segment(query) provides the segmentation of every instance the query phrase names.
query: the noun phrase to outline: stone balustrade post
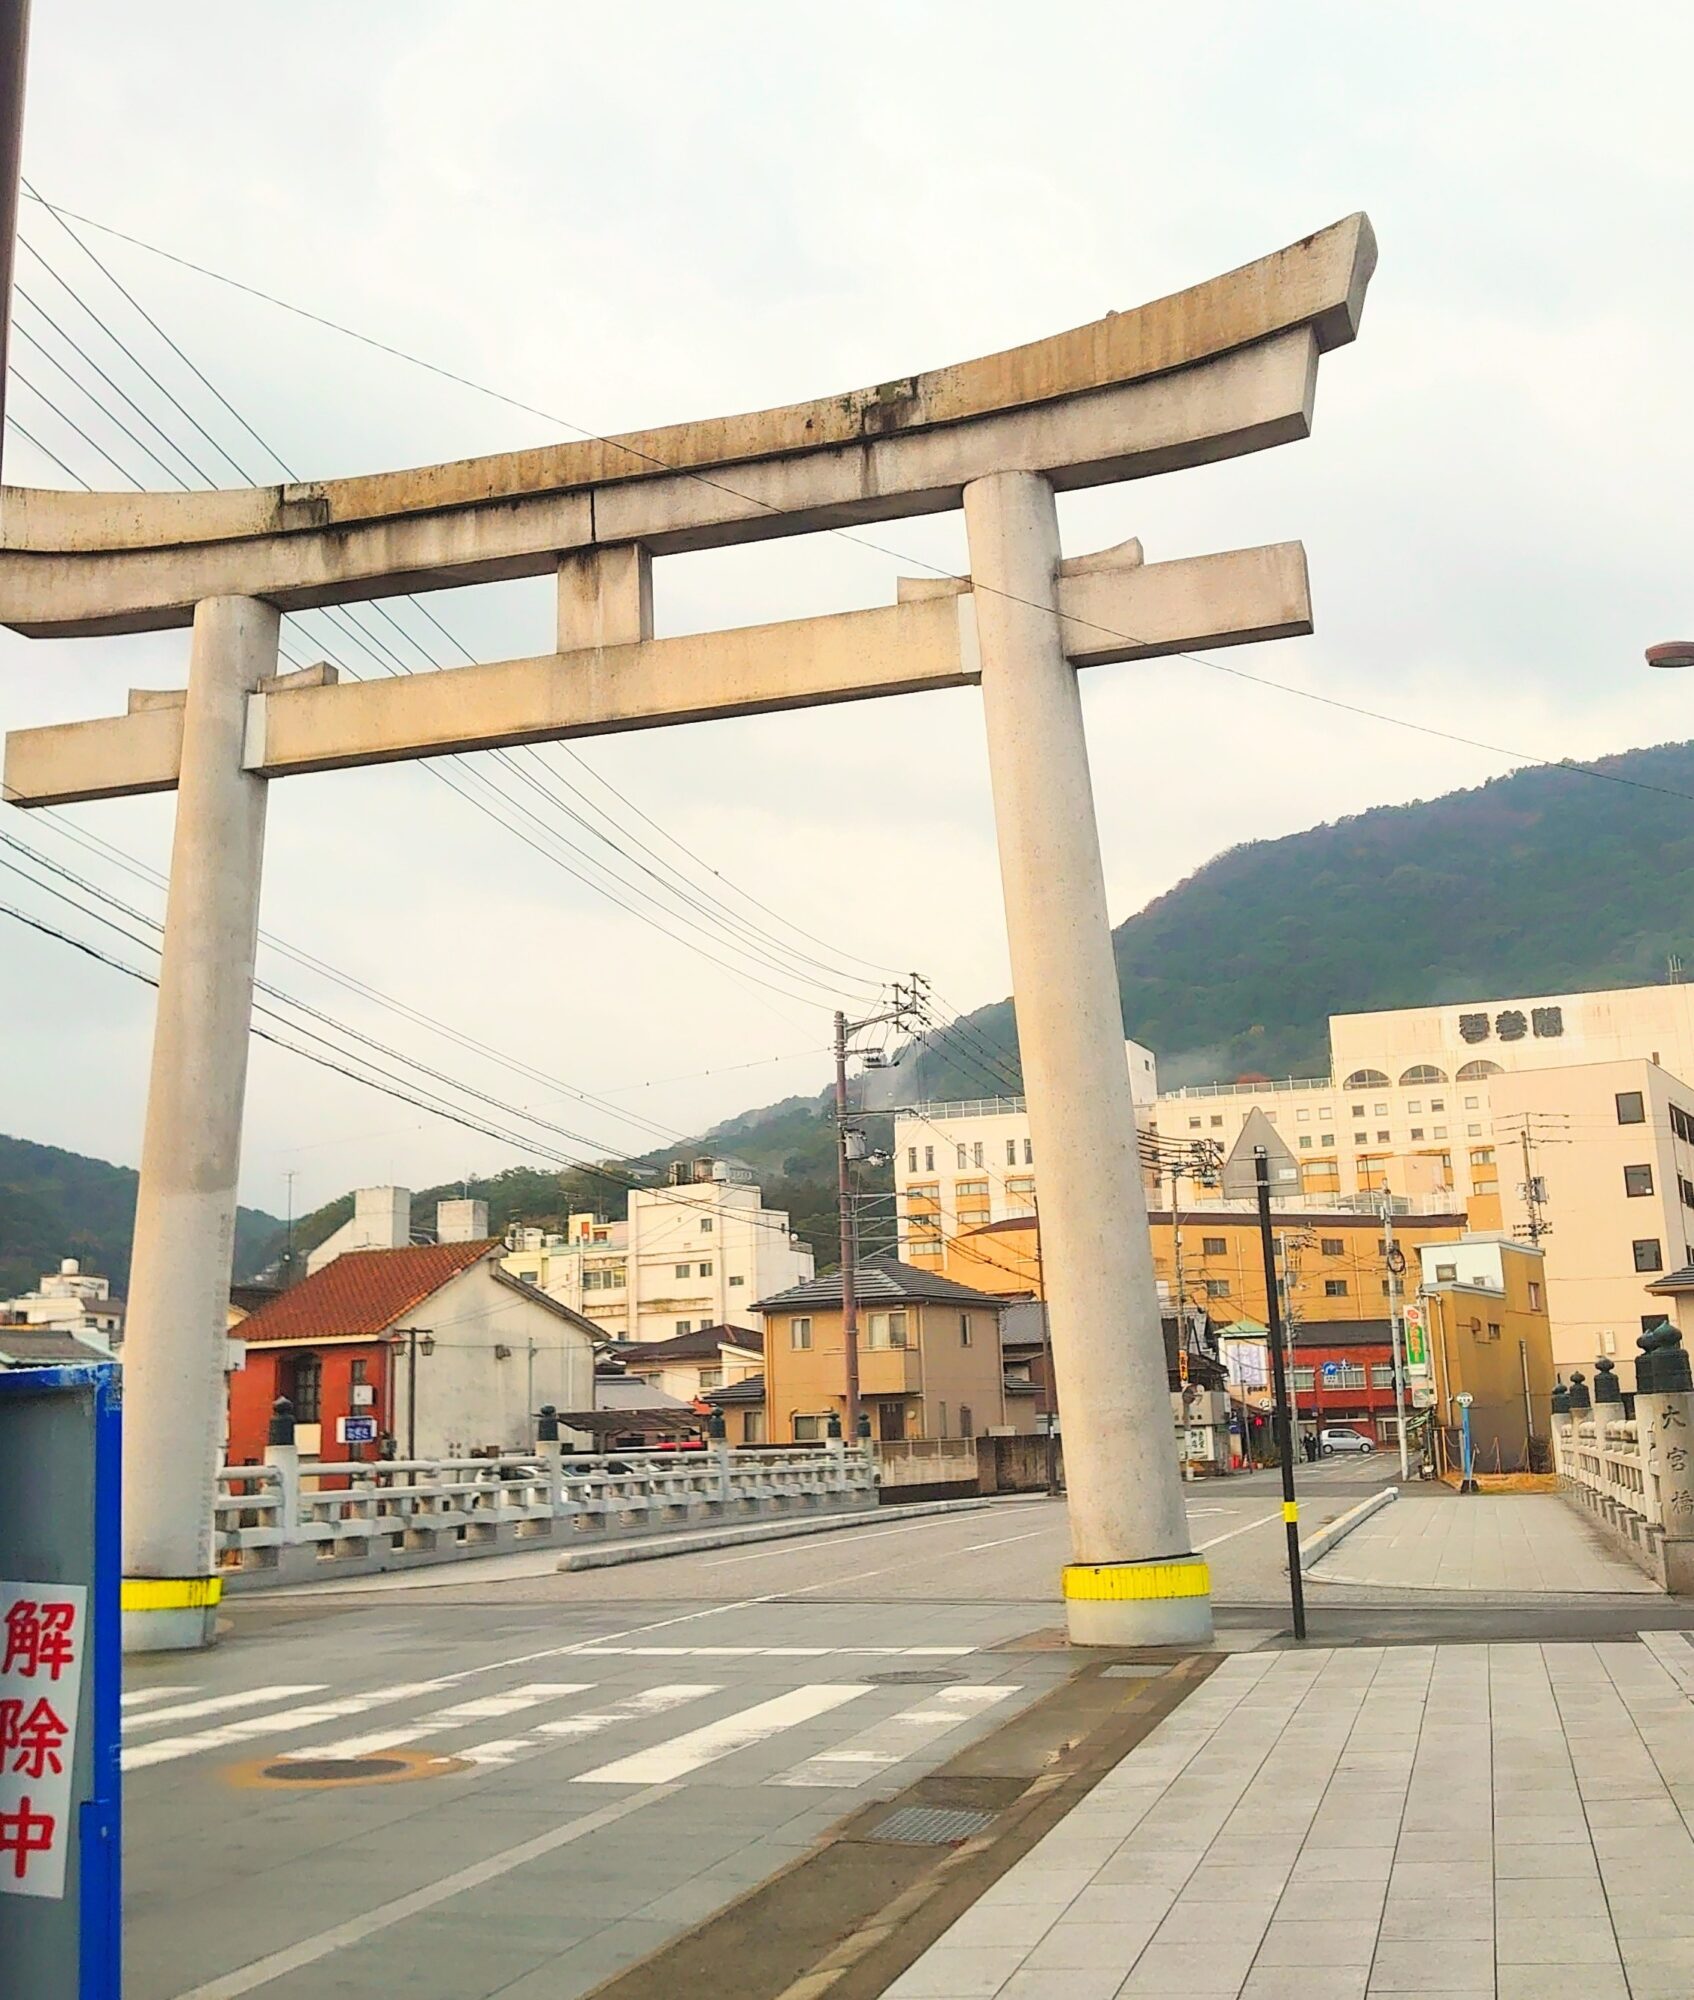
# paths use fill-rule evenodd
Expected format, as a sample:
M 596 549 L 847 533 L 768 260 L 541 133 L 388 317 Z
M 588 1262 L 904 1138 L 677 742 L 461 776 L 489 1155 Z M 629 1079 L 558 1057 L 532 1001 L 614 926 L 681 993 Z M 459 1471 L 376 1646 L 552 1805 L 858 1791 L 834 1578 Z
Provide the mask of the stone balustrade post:
M 295 1424 L 292 1404 L 287 1398 L 279 1397 L 274 1404 L 268 1430 L 265 1464 L 277 1472 L 277 1527 L 281 1530 L 284 1545 L 298 1540 L 301 1525 L 299 1455 L 295 1439 Z
M 727 1509 L 733 1504 L 735 1496 L 733 1485 L 733 1464 L 730 1445 L 725 1437 L 717 1437 L 710 1441 L 709 1448 L 716 1474 L 717 1497 L 720 1505 Z
M 1643 1475 L 1662 1534 L 1661 1553 L 1666 1590 L 1672 1595 L 1694 1595 L 1694 1376 L 1678 1330 L 1666 1325 L 1643 1337 L 1637 1377 L 1639 1383 L 1636 1406 Z

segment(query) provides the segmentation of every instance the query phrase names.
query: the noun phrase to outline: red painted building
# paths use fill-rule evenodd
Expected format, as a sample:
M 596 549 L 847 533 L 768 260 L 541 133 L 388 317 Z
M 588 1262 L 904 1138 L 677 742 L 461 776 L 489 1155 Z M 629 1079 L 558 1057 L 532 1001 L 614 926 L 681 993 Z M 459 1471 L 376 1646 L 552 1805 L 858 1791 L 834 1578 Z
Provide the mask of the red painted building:
M 1377 1444 L 1395 1443 L 1392 1332 L 1388 1319 L 1313 1323 L 1297 1327 L 1294 1346 L 1294 1395 L 1303 1427 L 1352 1427 Z

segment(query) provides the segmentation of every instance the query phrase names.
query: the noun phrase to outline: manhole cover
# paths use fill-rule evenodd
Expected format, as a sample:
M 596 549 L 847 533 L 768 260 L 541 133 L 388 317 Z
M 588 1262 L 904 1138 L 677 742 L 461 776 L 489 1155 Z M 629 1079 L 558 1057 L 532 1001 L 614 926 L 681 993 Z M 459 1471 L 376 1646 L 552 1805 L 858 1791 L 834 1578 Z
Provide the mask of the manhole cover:
M 312 1783 L 331 1781 L 354 1781 L 390 1777 L 409 1769 L 407 1763 L 401 1759 L 377 1757 L 337 1759 L 289 1759 L 264 1766 L 263 1776 L 274 1781 Z
M 1123 1678 L 1141 1678 L 1162 1677 L 1171 1670 L 1166 1664 L 1116 1664 L 1102 1668 L 1102 1677 Z
M 908 1844 L 955 1845 L 980 1832 L 992 1823 L 996 1815 L 990 1812 L 969 1809 L 909 1806 L 900 1808 L 869 1830 L 868 1838 Z
M 873 1673 L 868 1676 L 871 1683 L 885 1685 L 938 1685 L 956 1683 L 967 1678 L 961 1673 L 942 1668 L 925 1668 L 909 1670 L 895 1670 Z

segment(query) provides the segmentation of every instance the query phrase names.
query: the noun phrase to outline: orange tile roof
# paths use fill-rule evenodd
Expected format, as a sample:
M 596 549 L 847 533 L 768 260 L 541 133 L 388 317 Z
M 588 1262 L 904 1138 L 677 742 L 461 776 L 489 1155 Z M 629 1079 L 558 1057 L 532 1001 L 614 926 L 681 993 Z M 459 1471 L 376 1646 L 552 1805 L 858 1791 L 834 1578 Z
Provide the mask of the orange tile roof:
M 501 1238 L 476 1241 L 348 1252 L 252 1313 L 234 1330 L 237 1338 L 249 1343 L 381 1335 L 461 1272 L 501 1247 Z

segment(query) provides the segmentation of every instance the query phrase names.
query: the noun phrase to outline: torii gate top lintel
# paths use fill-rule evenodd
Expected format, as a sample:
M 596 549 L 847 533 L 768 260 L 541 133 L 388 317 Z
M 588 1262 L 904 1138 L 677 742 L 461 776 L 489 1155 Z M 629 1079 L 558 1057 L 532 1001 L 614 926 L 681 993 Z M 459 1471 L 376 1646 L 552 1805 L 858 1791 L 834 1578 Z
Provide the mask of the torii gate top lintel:
M 1214 460 L 1305 435 L 1316 355 L 1354 338 L 1377 251 L 1368 218 L 1357 213 L 1280 251 L 1156 301 L 1000 353 L 813 402 L 401 471 L 294 485 L 188 493 L 76 493 L 46 489 L 0 488 L 0 622 L 30 636 L 79 636 L 188 626 L 198 601 L 227 594 L 260 597 L 285 610 L 548 572 L 568 550 L 639 542 L 658 555 L 955 508 L 970 480 L 997 469 L 1038 470 L 1058 489 L 1106 483 Z

